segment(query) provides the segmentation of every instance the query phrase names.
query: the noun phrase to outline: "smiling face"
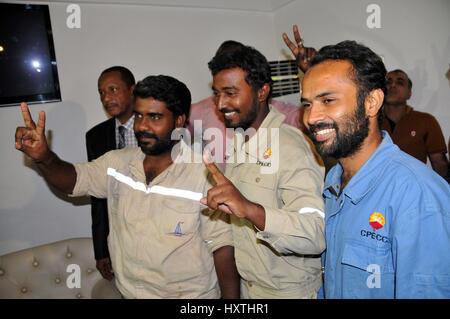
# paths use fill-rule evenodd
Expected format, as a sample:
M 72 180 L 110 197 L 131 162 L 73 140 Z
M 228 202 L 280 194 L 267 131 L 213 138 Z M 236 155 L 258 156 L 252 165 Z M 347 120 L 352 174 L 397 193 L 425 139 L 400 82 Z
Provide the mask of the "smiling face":
M 368 135 L 369 130 L 364 105 L 357 105 L 358 88 L 353 79 L 351 62 L 340 60 L 329 60 L 317 64 L 307 71 L 302 83 L 302 104 L 304 108 L 304 124 L 310 132 L 310 136 L 315 145 L 318 152 L 323 157 L 332 156 L 338 159 L 347 157 L 357 152 Z
M 251 86 L 246 81 L 246 72 L 239 68 L 233 68 L 220 71 L 213 78 L 213 84 L 214 100 L 218 109 L 224 116 L 226 127 L 231 128 L 241 128 L 245 130 L 254 124 L 257 118 L 258 106 L 257 94 Z
M 149 98 L 141 98 L 137 97 L 136 99 L 134 112 L 135 114 L 134 130 L 140 149 L 147 155 L 159 155 L 170 152 L 173 146 L 177 141 L 171 139 L 172 131 L 177 127 L 181 127 L 184 123 L 185 115 L 181 115 L 174 119 L 173 114 L 166 106 L 166 102 L 158 101 L 151 97 Z
M 133 90 L 134 86 L 128 87 L 126 83 L 123 80 L 120 71 L 112 71 L 102 74 L 98 81 L 98 90 L 101 101 L 107 113 L 111 116 L 116 117 L 124 124 L 131 116 L 133 111 Z

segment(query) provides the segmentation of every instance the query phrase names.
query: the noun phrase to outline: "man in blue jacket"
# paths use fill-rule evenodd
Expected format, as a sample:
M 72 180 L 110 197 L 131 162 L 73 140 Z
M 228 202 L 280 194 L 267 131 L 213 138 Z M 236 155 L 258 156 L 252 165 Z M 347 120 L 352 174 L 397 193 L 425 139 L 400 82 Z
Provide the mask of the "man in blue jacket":
M 302 84 L 302 102 L 304 109 L 304 122 L 318 151 L 323 157 L 332 156 L 338 159 L 338 163 L 331 169 L 326 178 L 324 187 L 325 209 L 325 228 L 327 249 L 323 255 L 324 285 L 318 295 L 327 298 L 450 298 L 450 188 L 446 181 L 424 164 L 400 150 L 385 131 L 380 130 L 382 118 L 381 109 L 384 100 L 386 70 L 381 58 L 368 48 L 351 41 L 344 42 L 322 48 L 313 59 L 311 68 L 307 71 Z

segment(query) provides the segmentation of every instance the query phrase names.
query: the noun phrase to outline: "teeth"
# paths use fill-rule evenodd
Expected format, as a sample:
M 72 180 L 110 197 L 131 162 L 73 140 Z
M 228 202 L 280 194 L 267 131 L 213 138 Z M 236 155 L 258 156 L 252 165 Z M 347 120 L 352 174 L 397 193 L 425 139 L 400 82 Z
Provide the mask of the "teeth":
M 317 135 L 322 135 L 330 133 L 334 131 L 334 129 L 323 129 L 325 130 L 321 130 L 315 133 Z
M 226 117 L 230 117 L 234 115 L 236 112 L 226 112 L 228 113 L 224 113 L 224 114 Z

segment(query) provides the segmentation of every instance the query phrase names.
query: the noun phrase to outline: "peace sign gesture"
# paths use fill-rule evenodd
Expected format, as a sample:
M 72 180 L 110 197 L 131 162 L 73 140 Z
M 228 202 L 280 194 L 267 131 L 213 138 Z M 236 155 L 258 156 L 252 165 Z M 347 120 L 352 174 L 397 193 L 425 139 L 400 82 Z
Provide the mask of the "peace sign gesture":
M 228 214 L 232 214 L 239 218 L 247 218 L 262 231 L 265 227 L 265 209 L 260 205 L 247 200 L 228 178 L 226 178 L 213 162 L 212 157 L 208 150 L 205 150 L 203 157 L 203 162 L 217 184 L 217 185 L 209 190 L 206 197 L 202 198 L 200 202 L 205 205 L 214 210 L 219 209 Z
M 293 25 L 293 31 L 296 44 L 293 43 L 289 38 L 285 32 L 282 36 L 284 41 L 291 51 L 295 57 L 297 62 L 298 67 L 304 72 L 308 70 L 311 65 L 311 62 L 316 53 L 317 53 L 315 49 L 311 47 L 304 47 L 302 38 L 300 36 L 297 25 Z
M 15 148 L 23 152 L 29 156 L 36 161 L 43 161 L 49 153 L 48 147 L 44 132 L 45 132 L 45 112 L 40 110 L 37 126 L 31 116 L 30 112 L 26 103 L 22 101 L 21 105 L 22 115 L 25 123 L 25 127 L 17 127 L 15 135 Z

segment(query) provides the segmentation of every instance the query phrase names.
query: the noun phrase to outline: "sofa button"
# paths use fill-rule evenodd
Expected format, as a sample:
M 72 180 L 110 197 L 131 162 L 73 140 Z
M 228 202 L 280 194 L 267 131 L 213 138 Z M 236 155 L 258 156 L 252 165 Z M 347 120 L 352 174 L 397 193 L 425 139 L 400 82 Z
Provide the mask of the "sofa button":
M 39 262 L 35 260 L 32 264 L 34 268 L 35 267 L 38 267 L 39 266 Z
M 76 296 L 76 298 L 81 299 L 82 297 L 82 296 L 79 292 Z
M 58 276 L 56 279 L 55 277 L 55 282 L 56 284 L 60 284 L 61 282 L 61 280 Z
M 4 274 L 4 270 L 2 269 L 0 269 L 0 276 L 3 276 Z
M 27 291 L 28 291 L 26 287 L 22 287 L 24 288 L 21 288 L 21 292 L 23 293 L 27 293 Z
M 93 269 L 89 268 L 87 270 L 88 275 L 89 273 L 90 275 L 93 271 Z
M 71 258 L 72 257 L 72 253 L 71 252 L 67 252 L 66 257 L 67 258 Z

